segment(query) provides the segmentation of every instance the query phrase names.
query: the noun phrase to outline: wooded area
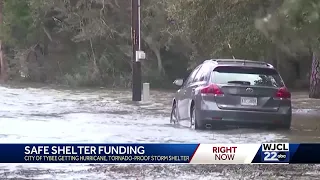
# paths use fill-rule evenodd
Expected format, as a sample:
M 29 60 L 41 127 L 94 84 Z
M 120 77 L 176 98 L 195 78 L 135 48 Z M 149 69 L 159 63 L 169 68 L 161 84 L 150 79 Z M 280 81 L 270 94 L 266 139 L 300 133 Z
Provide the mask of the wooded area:
M 141 11 L 141 45 L 147 56 L 147 60 L 142 62 L 143 81 L 149 81 L 153 87 L 170 87 L 175 78 L 184 76 L 186 71 L 206 59 L 213 58 L 232 58 L 258 60 L 269 62 L 276 66 L 288 86 L 292 88 L 310 88 L 310 97 L 320 98 L 320 76 L 319 49 L 320 21 L 319 17 L 320 9 L 320 3 L 316 0 L 167 0 L 142 0 Z M 58 83 L 76 86 L 82 86 L 131 87 L 131 44 L 131 0 L 0 0 L 3 4 L 0 8 L 0 20 L 1 24 L 0 41 L 1 52 L 1 79 L 22 79 L 35 82 Z

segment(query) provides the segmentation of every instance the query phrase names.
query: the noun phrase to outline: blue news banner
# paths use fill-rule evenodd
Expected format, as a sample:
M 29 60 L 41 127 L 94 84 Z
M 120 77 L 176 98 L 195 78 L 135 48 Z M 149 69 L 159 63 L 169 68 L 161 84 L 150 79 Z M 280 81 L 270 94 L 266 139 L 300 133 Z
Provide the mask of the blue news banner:
M 278 143 L 274 143 L 272 147 L 272 145 L 268 147 L 271 143 L 267 143 L 261 145 L 256 155 L 252 161 L 252 163 L 282 163 L 299 164 L 297 163 L 306 164 L 315 164 L 320 163 L 320 144 L 300 144 Z
M 0 144 L 0 163 L 189 163 L 190 159 L 197 148 L 199 144 Z
M 0 144 L 0 163 L 131 163 L 192 163 L 192 158 L 203 152 L 197 151 L 201 144 Z M 320 163 L 320 144 L 303 144 L 275 143 L 275 146 L 271 143 L 261 144 L 252 161 L 252 163 Z M 214 155 L 212 151 L 210 152 L 205 152 L 205 157 L 212 158 Z

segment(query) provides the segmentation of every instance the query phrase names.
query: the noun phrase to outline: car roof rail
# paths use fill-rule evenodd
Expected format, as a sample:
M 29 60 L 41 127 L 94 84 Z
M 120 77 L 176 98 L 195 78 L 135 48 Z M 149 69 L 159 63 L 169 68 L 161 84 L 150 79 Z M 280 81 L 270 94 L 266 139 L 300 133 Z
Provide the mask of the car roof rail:
M 229 63 L 240 63 L 244 65 L 249 64 L 264 65 L 271 68 L 274 68 L 271 64 L 261 61 L 246 60 L 236 59 L 213 59 L 209 60 L 205 60 L 204 62 L 208 62 L 209 61 L 214 62 L 218 64 Z

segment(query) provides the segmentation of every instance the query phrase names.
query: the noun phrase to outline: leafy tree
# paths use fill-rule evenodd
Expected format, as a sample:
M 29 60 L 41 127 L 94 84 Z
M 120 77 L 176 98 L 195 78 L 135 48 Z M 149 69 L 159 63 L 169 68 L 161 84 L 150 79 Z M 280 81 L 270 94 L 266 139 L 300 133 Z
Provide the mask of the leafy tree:
M 19 76 L 21 71 L 27 73 L 30 80 L 37 81 L 39 76 L 43 77 L 49 82 L 55 82 L 79 85 L 114 85 L 129 86 L 131 78 L 131 58 L 132 54 L 131 41 L 131 0 L 126 0 L 4 0 L 4 22 L 1 27 L 0 38 L 10 47 L 11 57 L 9 64 L 16 64 L 16 69 L 13 73 Z M 151 82 L 158 81 L 163 83 L 163 79 L 172 79 L 182 74 L 186 67 L 192 68 L 204 59 L 213 58 L 238 58 L 258 60 L 267 54 L 269 48 L 275 46 L 271 42 L 279 45 L 283 50 L 292 53 L 305 47 L 310 48 L 306 45 L 305 32 L 297 33 L 291 24 L 282 22 L 287 22 L 286 18 L 280 18 L 278 4 L 282 5 L 282 1 L 270 0 L 230 0 L 226 1 L 216 0 L 143 0 L 141 6 L 141 39 L 142 48 L 147 52 L 147 60 L 142 63 L 144 78 Z M 256 21 L 256 17 L 263 17 L 269 11 L 268 6 L 273 6 L 271 19 Z M 317 43 L 313 43 L 310 47 L 315 47 Z M 37 72 L 30 78 L 33 71 Z M 310 40 L 316 40 L 311 35 Z M 263 33 L 267 35 L 270 39 L 266 38 Z M 302 38 L 295 34 L 301 34 Z M 256 30 L 255 25 L 260 31 Z
M 319 41 L 320 35 L 320 2 L 316 0 L 283 0 L 281 5 L 275 10 L 262 19 L 258 20 L 256 24 L 259 29 L 274 42 L 280 45 L 280 47 L 289 53 L 293 54 L 301 52 L 305 52 L 311 50 L 313 53 L 313 60 L 310 78 L 310 87 L 309 98 L 320 98 L 320 63 L 319 59 L 320 53 L 320 45 Z
M 141 23 L 142 27 L 141 31 L 142 31 L 141 37 L 142 39 L 152 51 L 155 55 L 157 60 L 158 71 L 160 75 L 165 73 L 162 60 L 161 53 L 161 49 L 165 47 L 169 48 L 168 47 L 170 40 L 173 36 L 170 32 L 169 28 L 170 26 L 165 9 L 168 4 L 163 0 L 150 0 L 146 1 L 143 1 L 142 6 L 142 21 Z
M 200 59 L 215 58 L 236 58 L 251 59 L 258 60 L 264 53 L 264 49 L 270 43 L 260 32 L 255 29 L 254 24 L 255 17 L 259 14 L 257 11 L 266 1 L 256 1 L 244 0 L 232 1 L 210 0 L 171 0 L 168 10 L 170 17 L 176 21 L 182 35 L 188 39 L 194 45 L 193 48 L 196 53 L 195 57 Z

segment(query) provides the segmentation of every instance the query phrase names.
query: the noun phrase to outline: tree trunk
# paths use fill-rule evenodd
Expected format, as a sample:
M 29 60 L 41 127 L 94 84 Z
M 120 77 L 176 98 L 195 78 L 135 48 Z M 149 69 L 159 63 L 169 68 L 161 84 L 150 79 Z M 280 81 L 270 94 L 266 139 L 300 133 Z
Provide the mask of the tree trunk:
M 154 52 L 156 56 L 157 59 L 158 69 L 159 74 L 164 75 L 165 75 L 165 72 L 163 67 L 162 62 L 160 51 L 160 49 L 155 49 Z
M 319 53 L 317 52 L 313 52 L 313 56 L 311 69 L 310 82 L 309 97 L 311 98 L 315 98 L 320 99 L 320 64 Z
M 158 71 L 160 75 L 165 75 L 165 72 L 163 67 L 162 62 L 160 51 L 160 45 L 158 43 L 160 42 L 156 42 L 151 38 L 153 37 L 147 36 L 142 36 L 142 37 L 146 43 L 147 43 L 149 47 L 155 54 L 157 59 Z
M 99 77 L 100 73 L 98 66 L 98 64 L 96 58 L 96 57 L 93 46 L 92 39 L 89 40 L 91 49 L 92 57 L 92 72 L 91 76 L 92 80 L 97 81 Z
M 6 59 L 4 58 L 3 47 L 2 41 L 0 38 L 0 80 L 4 82 L 7 81 L 8 77 L 7 70 L 8 65 Z M 0 0 L 0 24 L 2 24 L 3 20 L 3 0 Z

